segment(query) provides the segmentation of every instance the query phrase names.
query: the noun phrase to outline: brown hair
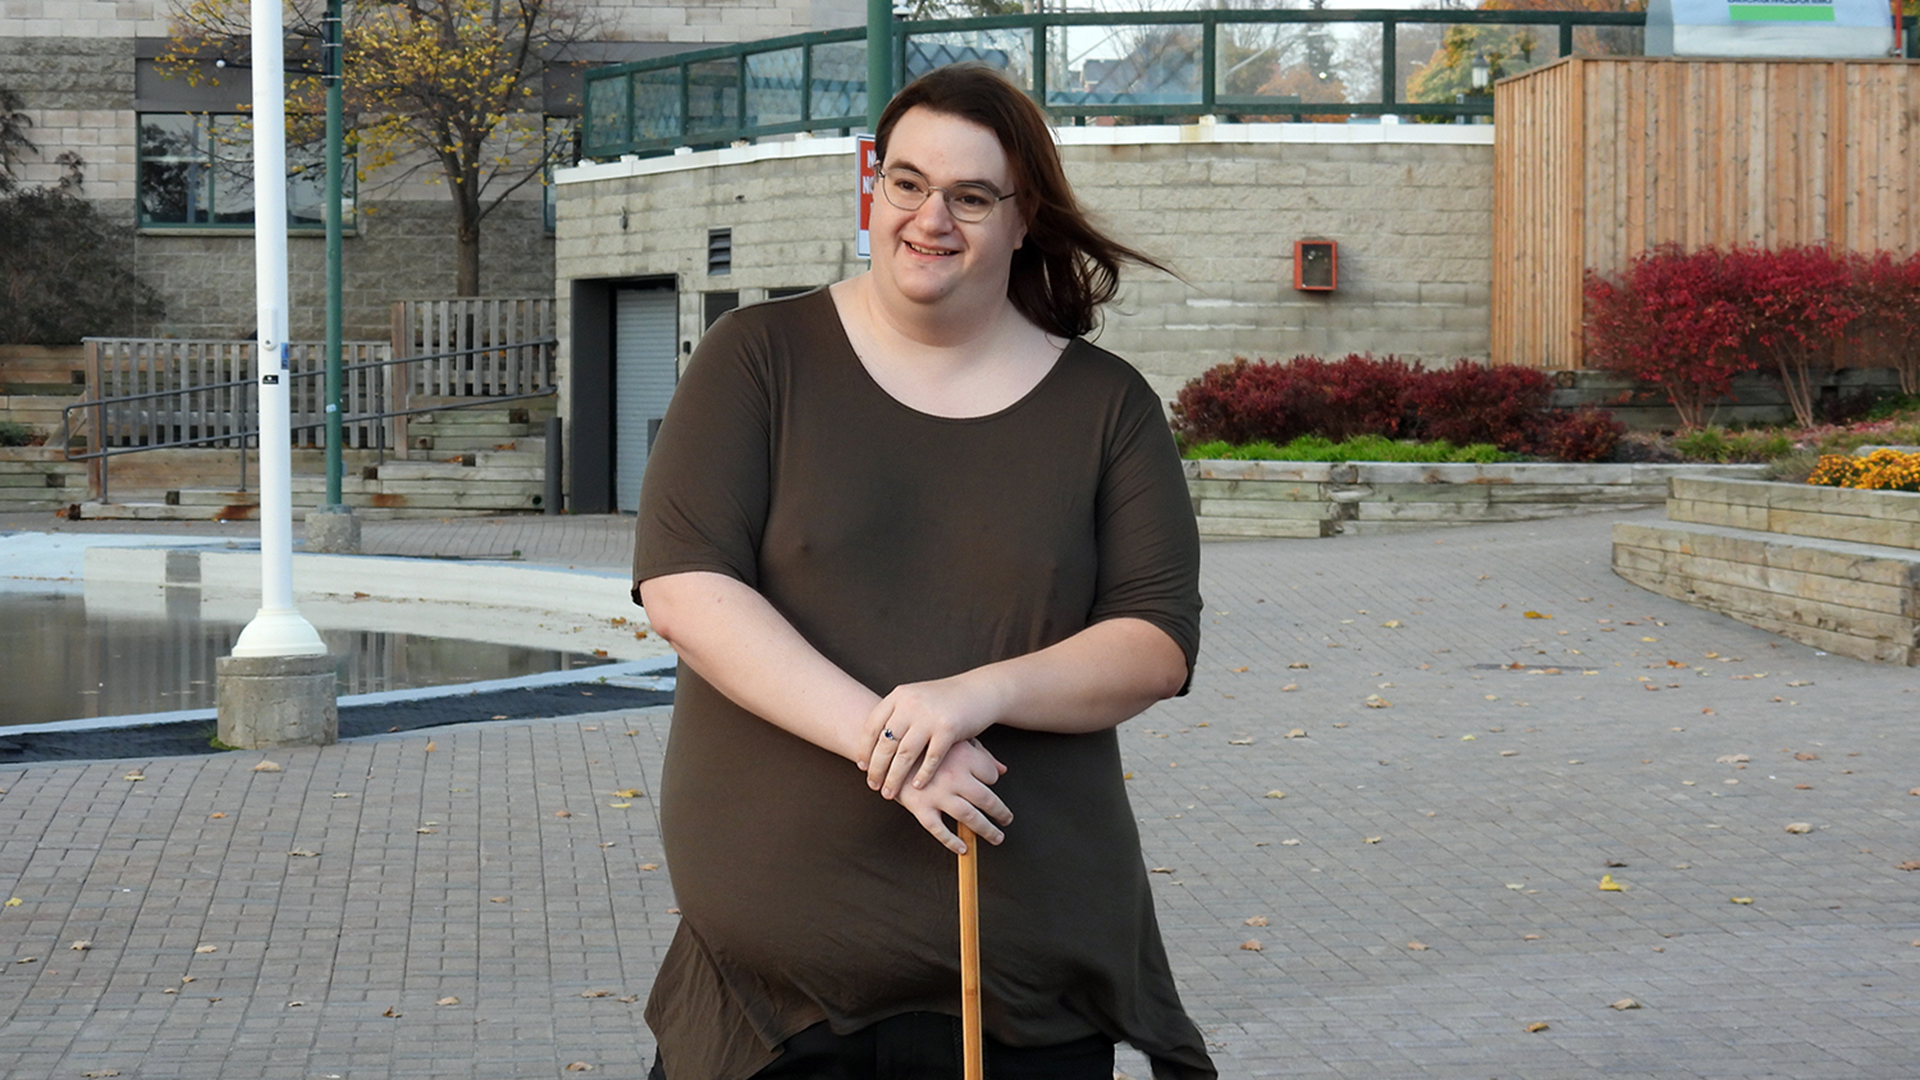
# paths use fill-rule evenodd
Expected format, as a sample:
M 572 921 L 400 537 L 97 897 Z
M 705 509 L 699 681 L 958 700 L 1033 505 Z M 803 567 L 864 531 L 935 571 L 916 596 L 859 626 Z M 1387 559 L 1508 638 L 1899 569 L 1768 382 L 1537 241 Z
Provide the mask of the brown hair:
M 888 103 L 877 126 L 875 150 L 883 163 L 892 129 L 906 112 L 917 107 L 972 122 L 993 131 L 1008 159 L 1027 236 L 1013 255 L 1007 297 L 1024 316 L 1047 332 L 1069 337 L 1087 334 L 1096 324 L 1097 309 L 1116 295 L 1120 261 L 1129 261 L 1173 273 L 1160 262 L 1109 237 L 1089 221 L 1068 184 L 1045 114 L 1033 100 L 991 67 L 972 62 L 940 67 L 916 79 Z

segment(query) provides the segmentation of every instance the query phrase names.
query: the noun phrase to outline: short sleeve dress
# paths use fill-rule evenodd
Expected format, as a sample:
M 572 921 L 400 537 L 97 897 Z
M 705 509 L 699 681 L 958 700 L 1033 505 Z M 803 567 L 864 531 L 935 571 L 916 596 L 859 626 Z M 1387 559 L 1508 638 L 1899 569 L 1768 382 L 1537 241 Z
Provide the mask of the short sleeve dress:
M 1156 395 L 1124 360 L 1077 339 L 1026 397 L 990 416 L 951 420 L 920 413 L 891 398 L 864 370 L 826 289 L 733 312 L 711 327 L 688 366 L 651 452 L 639 508 L 634 583 L 691 570 L 723 573 L 757 590 L 829 659 L 877 693 L 1041 649 L 1106 618 L 1137 617 L 1165 630 L 1193 663 L 1198 641 L 1198 539 L 1183 474 Z M 773 1061 L 785 1039 L 822 1020 L 844 1034 L 904 1012 L 960 1013 L 955 862 L 904 809 L 872 792 L 852 764 L 740 709 L 683 663 L 659 794 L 665 850 L 681 918 L 645 1013 L 671 1080 L 742 1080 Z M 1039 1046 L 1103 1035 L 1149 1054 L 1157 1080 L 1202 1080 L 1216 1075 L 1199 1032 L 1180 1005 L 1158 929 L 1114 731 L 1062 736 L 994 726 L 981 740 L 1010 770 L 994 787 L 1017 817 L 1003 844 L 980 853 L 984 1028 L 1006 1045 Z

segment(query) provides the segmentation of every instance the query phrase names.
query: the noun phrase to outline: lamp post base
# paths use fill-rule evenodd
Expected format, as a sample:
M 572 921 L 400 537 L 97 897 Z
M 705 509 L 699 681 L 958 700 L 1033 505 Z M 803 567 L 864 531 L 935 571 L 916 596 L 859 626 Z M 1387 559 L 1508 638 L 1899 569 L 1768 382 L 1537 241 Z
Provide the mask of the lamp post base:
M 331 745 L 338 740 L 337 673 L 339 658 L 324 654 L 300 656 L 232 656 L 217 658 L 217 729 L 220 742 L 230 747 L 247 749 Z
M 310 511 L 305 518 L 306 551 L 310 553 L 337 554 L 359 554 L 361 550 L 361 522 L 352 513 L 351 507 L 344 505 L 331 505 Z

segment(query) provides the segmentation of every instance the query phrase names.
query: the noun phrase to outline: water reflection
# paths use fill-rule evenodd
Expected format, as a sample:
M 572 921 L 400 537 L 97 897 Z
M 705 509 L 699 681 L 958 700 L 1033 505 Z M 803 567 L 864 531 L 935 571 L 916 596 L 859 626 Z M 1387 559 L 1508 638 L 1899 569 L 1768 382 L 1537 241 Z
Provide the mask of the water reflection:
M 215 659 L 228 654 L 245 623 L 202 620 L 197 589 L 165 588 L 164 610 L 90 612 L 82 596 L 0 593 L 0 725 L 215 707 Z M 608 663 L 586 654 L 398 632 L 320 629 L 330 652 L 343 657 L 338 693 L 345 695 L 515 677 Z

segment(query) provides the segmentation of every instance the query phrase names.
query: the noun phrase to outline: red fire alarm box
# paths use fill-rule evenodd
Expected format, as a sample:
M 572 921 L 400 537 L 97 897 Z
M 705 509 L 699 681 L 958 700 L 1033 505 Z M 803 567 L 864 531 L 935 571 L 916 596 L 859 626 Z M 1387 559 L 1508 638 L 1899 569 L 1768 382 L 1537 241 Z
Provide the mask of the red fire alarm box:
M 1337 285 L 1337 243 L 1330 240 L 1305 240 L 1296 242 L 1294 253 L 1294 289 L 1302 291 L 1334 291 Z

